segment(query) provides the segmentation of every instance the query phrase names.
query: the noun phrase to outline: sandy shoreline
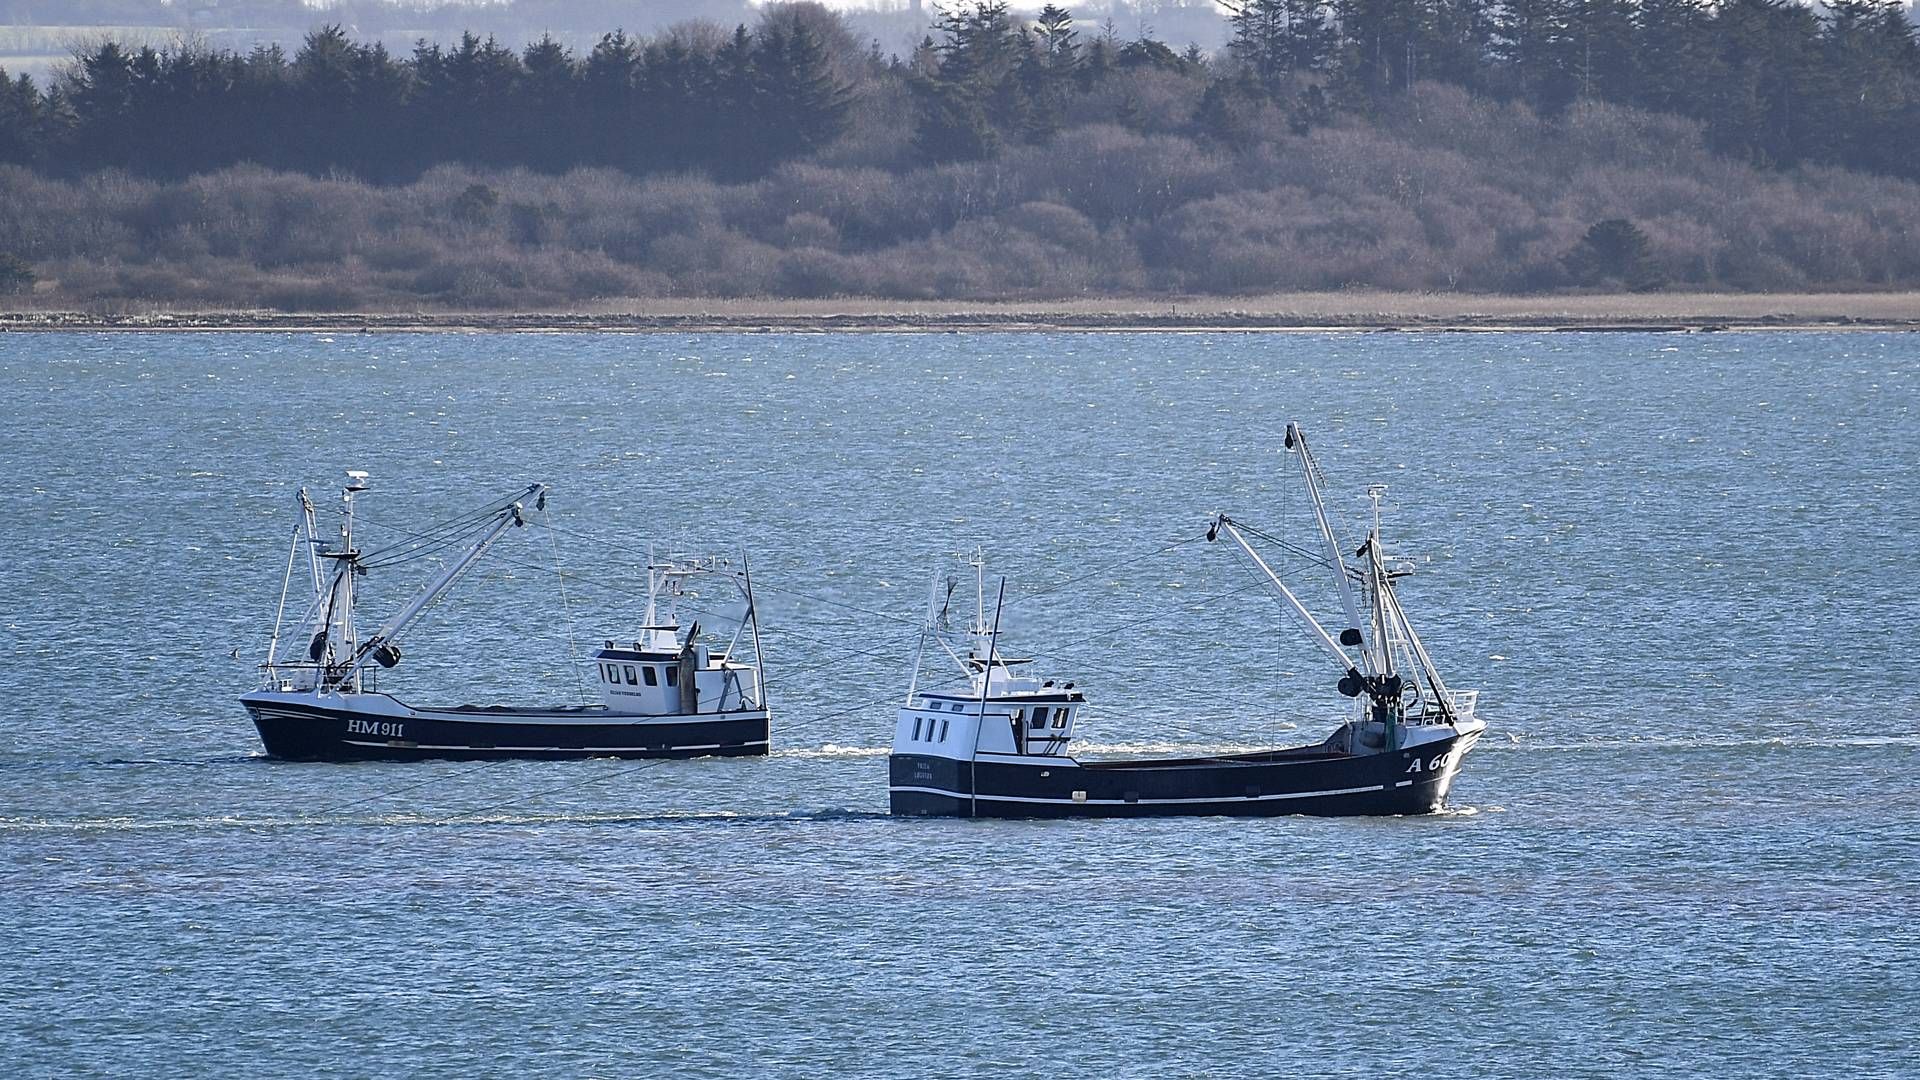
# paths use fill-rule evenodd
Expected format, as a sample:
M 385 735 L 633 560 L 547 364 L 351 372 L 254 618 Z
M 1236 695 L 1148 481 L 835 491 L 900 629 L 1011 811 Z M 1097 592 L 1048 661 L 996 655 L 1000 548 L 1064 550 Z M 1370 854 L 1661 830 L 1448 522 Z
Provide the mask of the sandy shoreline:
M 1166 300 L 1127 298 L 987 303 L 866 300 L 633 300 L 561 312 L 450 312 L 288 313 L 265 311 L 130 311 L 110 314 L 47 310 L 0 312 L 0 331 L 577 332 L 711 332 L 1328 331 L 1714 331 L 1806 329 L 1920 330 L 1920 293 L 1744 294 L 1641 294 L 1543 297 L 1355 292 Z

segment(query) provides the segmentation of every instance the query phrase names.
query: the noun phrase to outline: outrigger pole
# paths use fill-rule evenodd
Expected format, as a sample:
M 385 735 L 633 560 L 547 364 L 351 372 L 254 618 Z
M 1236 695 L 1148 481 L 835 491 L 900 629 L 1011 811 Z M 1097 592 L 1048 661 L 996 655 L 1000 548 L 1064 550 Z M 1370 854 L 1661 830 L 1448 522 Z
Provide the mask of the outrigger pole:
M 1335 535 L 1326 512 L 1320 490 L 1317 466 L 1309 451 L 1305 437 L 1297 422 L 1288 422 L 1285 432 L 1285 447 L 1299 451 L 1306 486 L 1324 544 L 1324 553 L 1335 576 L 1339 595 L 1348 622 L 1341 635 L 1341 644 L 1360 647 L 1367 675 L 1381 674 L 1385 663 L 1376 663 L 1373 651 L 1366 645 L 1360 629 L 1361 622 L 1358 608 L 1349 583 L 1341 547 Z

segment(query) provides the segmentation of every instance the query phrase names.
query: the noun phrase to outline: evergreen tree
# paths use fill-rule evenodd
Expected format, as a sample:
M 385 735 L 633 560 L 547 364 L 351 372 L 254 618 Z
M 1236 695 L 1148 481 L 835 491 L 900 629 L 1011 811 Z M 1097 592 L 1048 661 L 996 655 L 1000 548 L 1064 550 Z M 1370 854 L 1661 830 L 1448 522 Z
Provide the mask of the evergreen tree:
M 1333 0 L 1333 8 L 1342 36 L 1331 63 L 1337 95 L 1351 107 L 1370 108 L 1390 93 L 1402 92 L 1420 79 L 1443 77 L 1449 70 L 1477 70 L 1491 50 L 1489 29 L 1474 15 L 1481 0 Z M 1450 32 L 1464 32 L 1487 31 L 1489 41 L 1463 43 L 1445 36 Z
M 1052 137 L 1062 124 L 1067 101 L 1073 89 L 1080 59 L 1080 49 L 1071 14 L 1065 9 L 1048 3 L 1039 13 L 1028 37 L 1021 44 L 1021 76 L 1024 90 L 1030 102 L 1030 116 L 1026 137 L 1028 141 L 1043 142 Z
M 1807 90 L 1817 72 L 1820 24 L 1811 11 L 1790 0 L 1725 0 L 1714 20 L 1721 78 L 1709 89 L 1704 112 L 1711 138 L 1718 147 L 1760 165 L 1784 165 L 1800 161 L 1818 120 Z
M 1573 0 L 1569 17 L 1569 50 L 1577 92 L 1581 98 L 1626 102 L 1632 99 L 1638 73 L 1636 63 L 1637 32 L 1635 0 Z
M 718 95 L 713 57 L 675 37 L 655 41 L 644 48 L 638 88 L 641 102 L 637 131 L 644 168 L 654 169 L 705 165 L 711 150 L 708 110 Z
M 1227 49 L 1250 73 L 1257 82 L 1271 92 L 1277 91 L 1285 77 L 1292 72 L 1292 59 L 1288 44 L 1287 0 L 1225 0 L 1232 33 Z
M 23 74 L 9 81 L 4 70 L 0 67 L 0 164 L 31 165 L 40 162 L 50 134 L 51 116 L 48 103 L 30 76 Z
M 133 59 L 116 42 L 109 40 L 80 54 L 63 87 L 62 98 L 74 116 L 73 164 L 85 169 L 128 164 L 126 150 L 134 138 L 136 127 Z
M 1028 99 L 1021 70 L 1023 49 L 1004 0 L 981 0 L 973 5 L 940 11 L 935 23 L 943 38 L 934 47 L 938 62 L 932 71 L 914 78 L 910 84 L 919 107 L 914 143 L 921 157 L 929 161 L 969 160 L 992 156 L 1008 133 L 1020 138 L 1031 131 Z
M 1822 33 L 1820 132 L 1818 156 L 1880 171 L 1900 171 L 1903 159 L 1912 156 L 1920 133 L 1911 120 L 1920 101 L 1920 45 L 1916 45 L 1915 30 L 1899 0 L 1830 0 L 1828 19 Z
M 1494 17 L 1493 54 L 1498 68 L 1495 85 L 1508 94 L 1522 98 L 1544 113 L 1557 113 L 1573 101 L 1580 91 L 1578 53 L 1573 26 L 1576 6 L 1581 0 L 1503 0 Z
M 1713 41 L 1713 14 L 1708 0 L 1638 0 L 1636 24 L 1636 78 L 1629 102 L 1652 110 L 1699 115 L 1702 110 L 1704 88 L 1720 79 L 1717 49 Z
M 357 89 L 360 65 L 356 46 L 350 41 L 339 24 L 330 24 L 309 33 L 293 58 L 294 110 L 301 132 L 296 159 L 299 166 L 313 172 L 360 165 L 359 149 L 360 123 Z
M 753 57 L 758 103 L 754 111 L 762 125 L 761 143 L 768 158 L 777 162 L 822 148 L 845 132 L 852 88 L 838 80 L 823 42 L 804 24 L 785 32 L 775 29 L 763 36 Z
M 1073 25 L 1074 21 L 1068 10 L 1049 3 L 1037 15 L 1034 28 L 1045 67 L 1051 72 L 1068 73 L 1078 64 L 1079 56 L 1078 34 Z
M 632 131 L 640 104 L 640 43 L 617 30 L 602 37 L 588 56 L 582 74 L 583 113 L 586 119 L 587 144 L 583 157 L 592 162 L 631 168 L 637 167 L 642 159 L 643 151 Z
M 522 162 L 541 171 L 558 172 L 578 164 L 579 68 L 571 51 L 547 34 L 524 50 L 521 57 L 522 77 L 514 111 L 510 119 L 514 130 L 512 141 Z
M 759 147 L 760 123 L 755 111 L 764 87 L 758 70 L 757 43 L 743 23 L 737 26 L 729 40 L 717 50 L 714 58 L 715 112 L 713 136 L 715 141 L 714 166 L 721 175 L 736 179 L 756 175 L 766 168 L 769 156 Z

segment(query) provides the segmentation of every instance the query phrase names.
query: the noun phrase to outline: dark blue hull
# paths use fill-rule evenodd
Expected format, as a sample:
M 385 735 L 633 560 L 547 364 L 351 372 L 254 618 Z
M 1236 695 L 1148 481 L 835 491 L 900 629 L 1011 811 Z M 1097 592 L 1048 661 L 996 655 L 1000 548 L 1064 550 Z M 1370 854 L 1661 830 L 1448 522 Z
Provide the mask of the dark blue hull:
M 1441 809 L 1464 754 L 1479 737 L 1475 731 L 1407 750 L 1360 755 L 1335 754 L 1312 748 L 1202 759 L 1108 762 L 1026 762 L 1001 757 L 970 762 L 926 755 L 895 754 L 890 757 L 890 810 L 895 815 L 1018 818 L 1313 815 L 1344 816 L 1427 814 Z
M 441 710 L 428 715 L 385 716 L 282 700 L 256 702 L 243 699 L 269 755 L 282 759 L 316 761 L 401 760 L 580 759 L 598 757 L 647 758 L 760 755 L 768 753 L 769 723 L 766 712 L 715 714 L 711 718 L 666 722 L 640 717 L 611 717 L 604 723 L 572 721 L 561 723 L 477 710 L 472 717 L 449 717 Z

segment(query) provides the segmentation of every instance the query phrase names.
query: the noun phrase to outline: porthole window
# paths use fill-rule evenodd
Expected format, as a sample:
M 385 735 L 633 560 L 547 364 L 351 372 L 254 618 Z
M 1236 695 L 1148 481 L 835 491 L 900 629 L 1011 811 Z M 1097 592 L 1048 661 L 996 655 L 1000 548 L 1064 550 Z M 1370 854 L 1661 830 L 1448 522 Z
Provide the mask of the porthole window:
M 658 684 L 656 668 L 649 666 L 642 669 L 646 686 L 657 686 Z

